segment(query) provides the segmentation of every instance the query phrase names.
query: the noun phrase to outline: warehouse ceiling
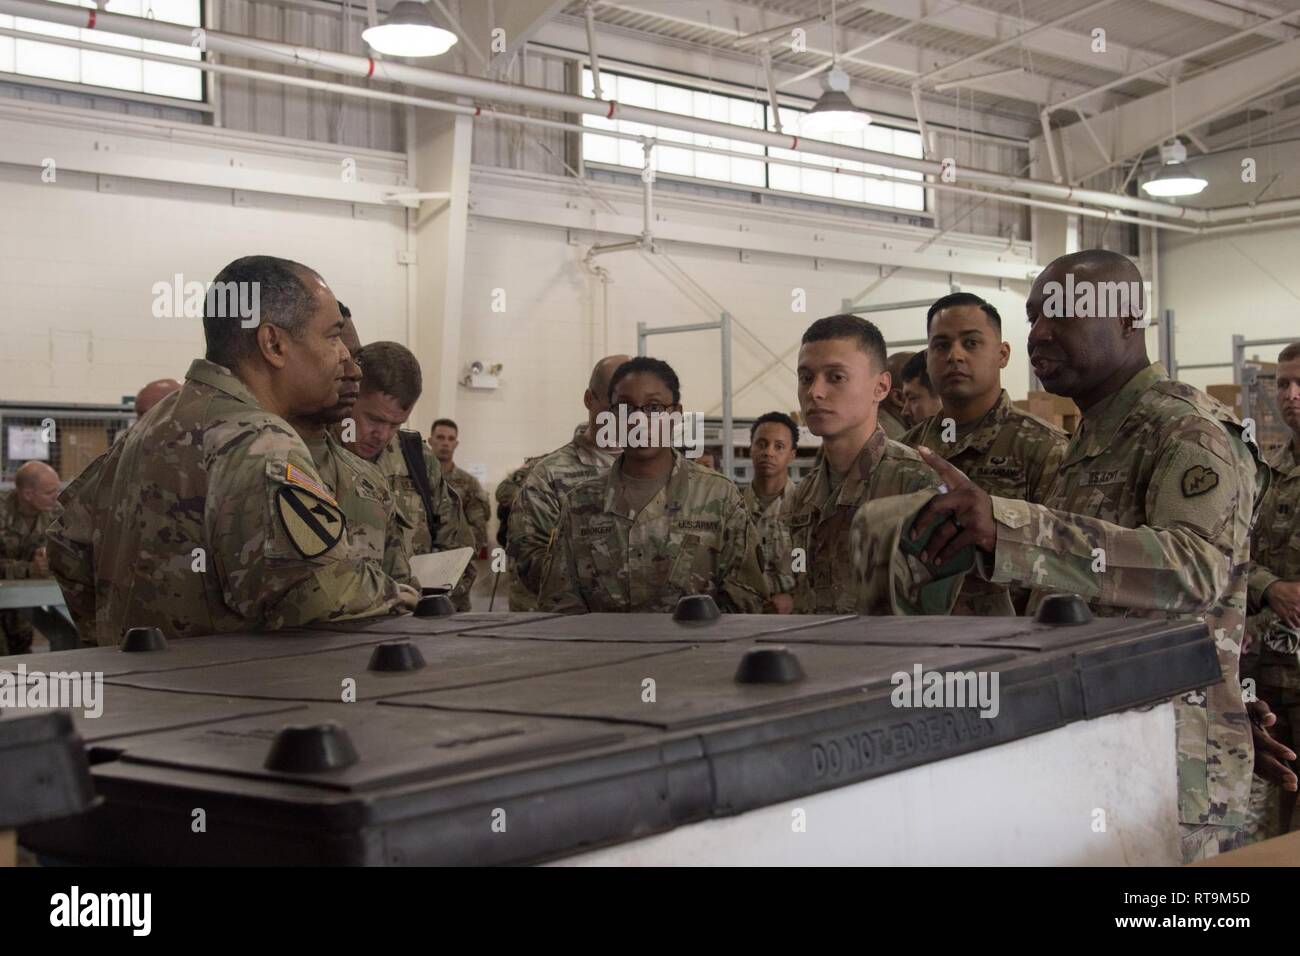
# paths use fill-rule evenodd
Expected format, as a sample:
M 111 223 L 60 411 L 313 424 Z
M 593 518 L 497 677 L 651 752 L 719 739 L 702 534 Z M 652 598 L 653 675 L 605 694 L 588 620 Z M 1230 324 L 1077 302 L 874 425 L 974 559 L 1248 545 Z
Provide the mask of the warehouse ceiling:
M 870 89 L 881 86 L 909 92 L 918 83 L 925 100 L 940 98 L 970 110 L 1016 116 L 1035 123 L 1042 107 L 1107 86 L 1077 103 L 1088 116 L 1164 91 L 1172 81 L 1180 84 L 1300 36 L 1300 0 L 1261 3 L 1242 0 L 986 0 L 880 0 L 855 2 L 837 2 L 836 49 L 862 103 L 870 109 Z M 763 46 L 769 50 L 779 84 L 830 65 L 831 0 L 611 0 L 594 4 L 596 25 L 701 48 L 713 55 L 756 55 Z M 1300 69 L 1300 57 L 1290 82 L 1279 82 L 1238 109 L 1198 125 L 1194 109 L 1188 109 L 1189 132 L 1204 144 L 1207 136 L 1224 143 L 1252 128 L 1266 137 L 1270 128 L 1300 117 Z M 570 2 L 557 17 L 582 21 L 586 3 Z M 1129 76 L 1204 47 L 1212 48 L 1140 76 Z M 784 25 L 791 28 L 761 40 L 746 39 L 750 34 Z M 1289 12 L 1296 15 L 1241 36 L 1242 31 Z M 806 48 L 792 49 L 795 25 L 805 31 Z M 1053 125 L 1077 122 L 1073 111 L 1054 115 Z

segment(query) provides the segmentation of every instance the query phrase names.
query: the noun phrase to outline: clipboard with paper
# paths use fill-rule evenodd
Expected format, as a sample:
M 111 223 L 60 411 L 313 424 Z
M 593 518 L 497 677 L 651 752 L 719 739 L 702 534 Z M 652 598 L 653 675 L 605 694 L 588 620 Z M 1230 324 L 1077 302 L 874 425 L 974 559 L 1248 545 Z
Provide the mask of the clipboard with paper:
M 454 588 L 460 579 L 473 555 L 474 550 L 471 546 L 427 554 L 413 555 L 410 560 L 410 566 L 413 576 L 422 588 Z

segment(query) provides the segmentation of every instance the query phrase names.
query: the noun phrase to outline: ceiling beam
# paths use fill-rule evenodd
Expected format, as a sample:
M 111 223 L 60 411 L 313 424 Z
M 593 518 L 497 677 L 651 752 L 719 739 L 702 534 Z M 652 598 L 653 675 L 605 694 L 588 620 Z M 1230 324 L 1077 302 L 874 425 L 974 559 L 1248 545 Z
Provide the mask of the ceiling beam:
M 1271 113 L 1266 117 L 1242 122 L 1217 131 L 1213 134 L 1205 137 L 1205 142 L 1211 152 L 1245 145 L 1250 141 L 1260 142 L 1272 137 L 1275 131 L 1294 128 L 1300 121 L 1300 104 Z
M 1024 47 L 1031 53 L 1041 53 L 1094 68 L 1122 74 L 1151 65 L 1164 58 L 1161 54 L 1116 42 L 1108 35 L 1106 53 L 1092 53 L 1090 29 L 1098 25 L 1083 19 L 1072 30 L 1053 26 L 1024 39 Z M 991 45 L 1040 26 L 1039 21 L 1001 13 L 971 4 L 946 12 L 940 12 L 929 18 L 929 24 L 990 41 Z M 938 0 L 879 0 L 871 5 L 876 11 L 908 19 L 920 19 Z
M 667 6 L 653 0 L 605 0 L 599 10 L 613 7 L 660 18 L 675 23 L 705 29 L 717 34 L 720 43 L 729 44 L 739 37 L 783 22 L 789 17 L 773 10 L 762 10 L 735 0 L 710 0 Z M 864 53 L 840 57 L 840 61 L 892 73 L 900 86 L 908 86 L 920 73 L 956 62 L 964 57 L 948 54 L 936 54 L 906 42 L 905 36 L 874 45 Z M 1083 92 L 1088 87 L 1075 81 L 1025 73 L 1025 75 L 972 81 L 967 87 L 1039 105 L 1063 97 L 1067 89 Z M 808 29 L 806 52 L 830 59 L 829 26 Z M 837 42 L 840 49 L 849 49 L 873 39 L 870 34 L 851 29 L 837 28 Z M 772 46 L 774 64 L 781 65 L 790 53 L 789 41 L 775 41 Z M 1086 50 L 1088 38 L 1080 35 L 1079 42 Z M 784 63 L 787 69 L 795 64 Z
M 1168 139 L 1172 131 L 1171 90 L 1167 88 L 1090 117 L 1091 133 L 1079 122 L 1056 130 L 1062 154 L 1071 156 L 1076 181 L 1083 181 Z M 1178 83 L 1176 90 L 1177 123 L 1180 130 L 1194 129 L 1207 120 L 1273 92 L 1280 85 L 1300 76 L 1300 38 L 1272 47 Z M 1105 156 L 1094 140 L 1094 133 L 1111 155 Z
M 567 0 L 463 0 L 460 4 L 460 25 L 489 60 L 490 69 L 498 69 L 507 66 L 528 41 L 552 18 L 568 5 Z M 503 30 L 497 50 L 493 50 L 493 29 Z
M 1216 0 L 1148 0 L 1158 5 L 1178 12 L 1239 29 L 1243 29 L 1260 20 L 1274 17 L 1286 11 L 1284 7 L 1252 0 L 1250 4 L 1255 13 L 1237 9 Z M 1262 29 L 1259 35 L 1280 40 L 1288 40 L 1300 35 L 1300 28 L 1285 24 L 1278 24 Z

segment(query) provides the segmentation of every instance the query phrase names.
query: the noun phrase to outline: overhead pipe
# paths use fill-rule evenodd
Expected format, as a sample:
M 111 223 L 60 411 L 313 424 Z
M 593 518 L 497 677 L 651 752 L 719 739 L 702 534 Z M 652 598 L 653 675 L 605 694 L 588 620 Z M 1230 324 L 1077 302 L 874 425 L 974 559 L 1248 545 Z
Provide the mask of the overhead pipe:
M 582 134 L 587 133 L 646 144 L 649 138 L 643 135 L 595 128 L 525 114 L 509 113 L 339 83 L 136 50 L 117 49 L 114 55 L 191 67 L 206 72 L 396 104 Z M 1227 226 L 1191 226 L 1152 220 L 1116 212 L 1004 194 L 950 184 L 909 179 L 888 173 L 849 169 L 698 144 L 673 142 L 674 148 L 761 162 L 767 165 L 781 165 L 921 187 L 925 189 L 968 195 L 1005 203 L 1190 234 L 1203 234 L 1227 231 Z M 1 27 L 0 36 L 27 39 L 38 38 L 41 43 L 101 52 L 104 45 L 77 40 L 35 34 Z M 446 194 L 419 194 L 395 191 L 385 197 L 387 201 L 405 204 L 425 199 L 446 198 Z M 1255 220 L 1260 208 L 1254 207 L 1248 227 L 1294 221 L 1290 218 Z M 601 248 L 600 253 L 645 246 L 640 239 Z M 1276 203 L 1300 209 L 1300 200 L 1280 200 Z M 1249 205 L 1230 208 L 1253 209 Z M 650 198 L 643 195 L 643 206 Z M 649 190 L 648 181 L 642 189 Z
M 545 90 L 426 69 L 364 57 L 223 33 L 37 0 L 0 0 L 0 12 L 59 24 L 187 46 L 193 42 L 210 51 L 424 88 L 447 94 L 563 112 L 591 114 L 757 144 L 902 169 L 937 176 L 943 174 L 940 163 L 748 128 L 731 124 Z M 1036 181 L 969 167 L 960 173 L 967 182 L 1044 197 L 1197 222 L 1207 221 L 1205 211 L 1103 192 Z

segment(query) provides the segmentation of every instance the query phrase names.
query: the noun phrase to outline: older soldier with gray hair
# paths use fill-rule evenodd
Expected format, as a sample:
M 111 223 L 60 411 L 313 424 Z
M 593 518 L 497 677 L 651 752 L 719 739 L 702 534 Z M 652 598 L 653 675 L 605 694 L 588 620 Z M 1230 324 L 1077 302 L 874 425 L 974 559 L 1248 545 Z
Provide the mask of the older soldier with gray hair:
M 260 312 L 254 318 L 227 315 L 209 298 L 203 320 L 208 355 L 191 363 L 184 386 L 128 432 L 76 494 L 91 503 L 75 512 L 92 523 L 95 537 L 84 527 L 51 527 L 51 565 L 61 584 L 94 591 L 84 604 L 93 608 L 97 644 L 116 644 L 129 627 L 155 626 L 169 639 L 242 630 L 266 630 L 380 614 L 413 606 L 419 593 L 385 575 L 379 562 L 353 548 L 341 509 L 320 475 L 307 448 L 287 420 L 315 414 L 337 403 L 348 352 L 342 341 L 344 322 L 333 295 L 319 274 L 298 263 L 263 255 L 237 259 L 222 270 L 215 282 L 257 289 Z

